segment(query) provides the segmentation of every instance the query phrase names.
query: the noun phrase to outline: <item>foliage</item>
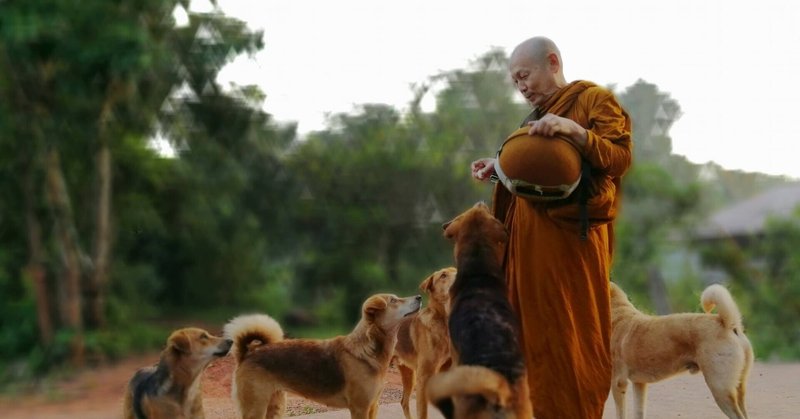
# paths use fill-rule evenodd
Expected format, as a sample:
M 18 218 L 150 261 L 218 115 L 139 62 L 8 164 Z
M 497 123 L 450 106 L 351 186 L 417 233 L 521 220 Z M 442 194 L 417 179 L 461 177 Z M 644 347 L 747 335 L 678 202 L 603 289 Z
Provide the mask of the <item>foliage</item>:
M 726 272 L 731 281 L 732 290 L 743 314 L 747 334 L 753 342 L 759 357 L 787 360 L 800 358 L 800 329 L 797 320 L 800 309 L 800 258 L 796 251 L 800 243 L 800 211 L 787 219 L 771 219 L 767 224 L 764 233 L 746 246 L 731 241 L 725 246 L 701 245 L 705 262 Z

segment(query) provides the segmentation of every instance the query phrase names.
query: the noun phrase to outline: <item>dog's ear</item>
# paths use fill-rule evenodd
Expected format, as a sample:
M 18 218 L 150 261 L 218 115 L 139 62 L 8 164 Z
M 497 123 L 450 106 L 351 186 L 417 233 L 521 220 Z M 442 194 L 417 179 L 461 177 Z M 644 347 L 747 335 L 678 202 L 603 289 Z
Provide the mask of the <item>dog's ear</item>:
M 387 309 L 388 305 L 385 299 L 381 297 L 372 297 L 365 302 L 363 307 L 363 311 L 366 318 L 370 320 L 374 320 L 378 314 Z
M 442 224 L 442 230 L 445 231 L 448 227 L 454 220 L 450 220 Z
M 490 208 L 486 205 L 484 201 L 479 201 L 472 207 L 474 208 L 478 208 L 490 213 L 491 213 Z
M 443 224 L 443 233 L 444 237 L 452 241 L 456 236 L 458 232 L 458 227 L 459 223 L 457 222 L 461 216 L 459 216 Z
M 421 283 L 419 287 L 420 291 L 429 293 L 432 292 L 433 288 L 433 281 L 435 274 L 433 274 L 428 277 Z
M 485 227 L 485 233 L 489 239 L 490 238 L 492 242 L 505 244 L 509 241 L 509 236 L 504 224 L 503 224 L 492 216 L 490 220 L 487 220 Z
M 169 343 L 170 349 L 178 353 L 187 354 L 191 352 L 191 340 L 187 333 L 183 331 L 179 331 L 174 333 L 170 336 Z

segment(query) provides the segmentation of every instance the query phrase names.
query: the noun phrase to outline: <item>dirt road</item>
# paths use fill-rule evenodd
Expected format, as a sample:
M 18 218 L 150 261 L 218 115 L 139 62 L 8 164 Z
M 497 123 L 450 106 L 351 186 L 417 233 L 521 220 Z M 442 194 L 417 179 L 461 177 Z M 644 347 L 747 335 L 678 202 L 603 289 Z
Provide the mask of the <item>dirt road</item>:
M 0 419 L 107 419 L 120 418 L 121 398 L 127 381 L 136 369 L 155 362 L 157 354 L 128 359 L 115 365 L 83 372 L 69 379 L 50 384 L 36 394 L 0 397 Z M 756 363 L 750 378 L 747 397 L 748 411 L 752 418 L 791 419 L 800 418 L 800 363 L 788 364 L 774 364 Z M 650 386 L 648 398 L 648 419 L 696 418 L 725 418 L 715 404 L 701 376 L 684 375 Z M 203 379 L 206 414 L 207 419 L 236 418 L 229 395 L 232 361 L 229 357 L 213 363 L 206 372 Z M 346 411 L 336 411 L 291 395 L 287 414 L 291 416 L 308 416 L 308 419 L 327 419 L 350 418 Z M 391 368 L 380 403 L 389 404 L 378 413 L 382 419 L 402 418 L 398 405 L 402 389 L 397 369 Z M 604 418 L 615 418 L 613 401 L 608 401 Z

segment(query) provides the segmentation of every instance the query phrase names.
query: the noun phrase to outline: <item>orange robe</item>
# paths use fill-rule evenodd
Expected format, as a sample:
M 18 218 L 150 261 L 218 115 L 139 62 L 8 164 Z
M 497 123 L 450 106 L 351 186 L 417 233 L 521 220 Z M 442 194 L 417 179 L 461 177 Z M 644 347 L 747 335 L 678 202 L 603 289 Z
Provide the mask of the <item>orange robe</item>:
M 536 111 L 541 115 L 551 113 L 571 119 L 587 129 L 587 142 L 581 153 L 591 167 L 591 193 L 588 203 L 589 228 L 586 240 L 580 238 L 581 225 L 577 190 L 565 200 L 535 203 L 512 195 L 499 183 L 494 189 L 493 213 L 504 222 L 510 233 L 505 265 L 509 299 L 520 318 L 523 350 L 525 354 L 532 402 L 536 419 L 600 419 L 610 389 L 611 373 L 610 348 L 610 308 L 608 283 L 613 249 L 613 225 L 620 199 L 620 179 L 632 162 L 631 121 L 611 92 L 590 82 L 578 81 L 563 87 Z

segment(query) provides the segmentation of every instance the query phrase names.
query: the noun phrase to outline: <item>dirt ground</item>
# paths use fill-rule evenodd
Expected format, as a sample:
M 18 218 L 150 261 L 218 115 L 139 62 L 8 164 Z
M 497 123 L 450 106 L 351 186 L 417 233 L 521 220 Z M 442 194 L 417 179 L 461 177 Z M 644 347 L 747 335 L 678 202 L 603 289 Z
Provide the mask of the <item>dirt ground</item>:
M 37 393 L 0 396 L 0 418 L 7 419 L 35 418 L 40 419 L 108 419 L 121 417 L 121 402 L 126 382 L 138 368 L 154 363 L 158 357 L 157 353 L 128 359 L 116 364 L 85 371 L 67 379 L 50 384 L 46 389 Z M 800 364 L 774 364 L 756 363 L 749 381 L 747 400 L 750 417 L 777 419 L 800 418 Z M 648 398 L 648 418 L 724 418 L 714 403 L 701 376 L 684 375 L 650 386 Z M 208 419 L 236 418 L 230 395 L 231 376 L 233 364 L 231 356 L 215 362 L 206 370 L 203 379 L 205 415 Z M 290 394 L 287 415 L 294 416 L 309 415 L 329 411 L 326 407 Z M 381 400 L 382 404 L 399 402 L 402 390 L 399 374 L 393 366 L 389 372 Z M 605 418 L 614 418 L 613 402 L 608 401 Z
M 158 359 L 158 353 L 144 356 L 134 357 L 115 364 L 82 372 L 70 378 L 46 385 L 44 389 L 36 393 L 12 395 L 0 395 L 0 418 L 5 419 L 19 418 L 42 419 L 56 418 L 71 419 L 98 419 L 121 418 L 122 397 L 127 382 L 137 369 L 155 363 Z M 204 405 L 207 419 L 236 417 L 233 403 L 230 398 L 230 391 L 233 366 L 233 359 L 229 356 L 212 363 L 204 373 L 203 380 Z M 288 399 L 287 416 L 297 416 L 332 410 L 327 407 L 291 394 Z M 381 399 L 381 403 L 399 402 L 402 394 L 402 386 L 398 371 L 392 366 Z

